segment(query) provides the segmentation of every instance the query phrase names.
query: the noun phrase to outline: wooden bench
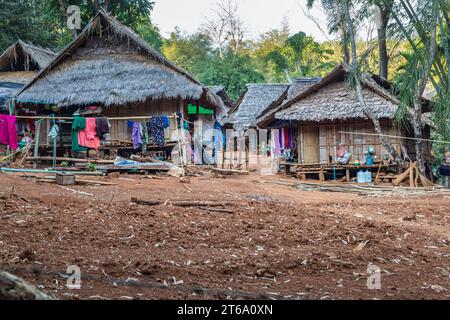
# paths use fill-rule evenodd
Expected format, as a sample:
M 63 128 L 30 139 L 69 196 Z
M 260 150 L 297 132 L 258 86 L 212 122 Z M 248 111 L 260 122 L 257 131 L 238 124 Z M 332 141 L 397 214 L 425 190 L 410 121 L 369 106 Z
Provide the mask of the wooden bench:
M 323 182 L 324 180 L 325 182 L 325 173 L 328 172 L 323 169 L 325 168 L 319 168 L 321 169 L 314 168 L 308 169 L 304 168 L 306 169 L 301 169 L 301 170 L 296 172 L 297 179 L 298 178 L 302 180 L 306 180 L 306 175 L 309 174 L 318 174 L 319 176 L 319 180 Z

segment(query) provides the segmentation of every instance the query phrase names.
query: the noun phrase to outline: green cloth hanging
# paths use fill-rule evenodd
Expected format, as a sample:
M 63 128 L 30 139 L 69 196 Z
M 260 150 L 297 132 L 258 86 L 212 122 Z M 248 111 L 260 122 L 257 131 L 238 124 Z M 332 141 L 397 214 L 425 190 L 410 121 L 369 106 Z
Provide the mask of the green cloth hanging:
M 72 125 L 71 135 L 72 145 L 72 151 L 76 152 L 85 151 L 87 150 L 87 148 L 79 145 L 78 135 L 79 131 L 84 130 L 86 127 L 86 118 L 82 117 L 74 117 Z

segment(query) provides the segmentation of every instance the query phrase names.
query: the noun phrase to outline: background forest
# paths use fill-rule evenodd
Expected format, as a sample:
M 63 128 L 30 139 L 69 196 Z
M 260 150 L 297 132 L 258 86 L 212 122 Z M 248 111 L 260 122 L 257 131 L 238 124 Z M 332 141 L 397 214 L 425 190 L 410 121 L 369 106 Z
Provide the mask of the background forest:
M 343 53 L 338 39 L 320 43 L 300 30 L 291 30 L 287 19 L 280 20 L 280 27 L 261 34 L 257 40 L 247 38 L 245 22 L 238 16 L 238 1 L 219 1 L 216 9 L 195 34 L 187 34 L 178 29 L 173 30 L 169 38 L 164 39 L 156 26 L 152 24 L 151 13 L 154 7 L 154 1 L 146 0 L 112 0 L 108 1 L 94 0 L 53 0 L 35 1 L 0 0 L 0 52 L 4 50 L 18 39 L 57 51 L 61 49 L 73 39 L 73 34 L 66 26 L 66 10 L 69 3 L 78 5 L 82 10 L 82 21 L 85 25 L 99 6 L 104 6 L 107 2 L 109 11 L 167 57 L 196 76 L 199 80 L 207 85 L 221 85 L 225 87 L 232 98 L 236 99 L 245 88 L 245 83 L 262 82 L 288 82 L 297 77 L 321 76 L 332 70 L 342 59 Z M 407 46 L 406 41 L 391 40 L 387 45 L 391 61 L 388 72 L 393 75 L 405 60 L 401 53 Z M 368 38 L 374 33 L 373 29 L 361 31 L 369 34 L 366 40 L 358 39 L 358 51 L 363 52 L 372 45 L 373 39 Z M 375 50 L 367 59 L 369 69 L 376 71 L 378 67 Z M 331 34 L 335 34 L 335 27 L 330 25 Z

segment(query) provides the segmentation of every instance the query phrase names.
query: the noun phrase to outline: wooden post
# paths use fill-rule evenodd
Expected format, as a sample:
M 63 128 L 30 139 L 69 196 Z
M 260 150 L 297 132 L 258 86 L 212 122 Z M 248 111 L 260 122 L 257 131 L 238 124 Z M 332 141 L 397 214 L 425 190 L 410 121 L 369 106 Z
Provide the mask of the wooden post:
M 301 146 L 302 142 L 301 129 L 302 128 L 298 127 L 298 136 L 297 140 L 298 158 L 298 163 L 301 164 L 302 164 L 302 159 L 303 155 Z
M 414 188 L 415 186 L 414 178 L 414 174 L 415 170 L 414 169 L 416 165 L 415 161 L 414 163 L 411 163 L 409 170 L 409 183 L 411 188 Z
M 53 156 L 52 154 L 53 158 L 52 163 L 54 169 L 56 166 L 56 142 L 57 138 L 56 136 L 53 140 Z M 53 118 L 52 123 L 54 127 L 56 123 L 54 114 L 52 116 Z
M 185 141 L 181 141 L 181 139 L 179 131 L 178 124 L 176 124 L 176 130 L 179 149 L 179 154 L 182 171 L 182 176 L 185 176 L 184 165 L 184 156 L 182 150 L 183 149 L 182 144 Z M 180 124 L 182 128 L 181 130 L 183 130 L 183 116 L 180 120 Z M 175 117 L 177 117 L 177 115 L 175 112 Z
M 326 181 L 325 180 L 324 169 L 325 168 L 321 167 L 319 175 L 319 180 L 322 182 Z
M 351 182 L 350 169 L 348 168 L 346 168 L 346 178 L 347 182 Z
M 36 120 L 36 127 L 35 138 L 34 157 L 36 160 L 34 161 L 33 168 L 36 168 L 37 166 L 39 154 L 38 155 L 39 151 L 40 136 L 41 126 L 42 120 L 38 120 L 37 122 Z

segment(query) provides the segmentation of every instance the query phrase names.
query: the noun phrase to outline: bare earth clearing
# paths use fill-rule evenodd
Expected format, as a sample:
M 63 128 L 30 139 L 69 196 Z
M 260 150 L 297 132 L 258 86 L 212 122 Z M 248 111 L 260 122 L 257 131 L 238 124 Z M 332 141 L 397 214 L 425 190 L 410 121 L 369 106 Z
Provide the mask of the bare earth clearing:
M 192 178 L 188 186 L 192 193 L 175 178 L 148 179 L 138 175 L 130 175 L 119 178 L 88 178 L 117 183 L 113 186 L 74 186 L 70 188 L 95 195 L 93 197 L 69 191 L 53 184 L 41 183 L 12 174 L 0 174 L 0 268 L 24 278 L 60 299 L 244 299 L 248 298 L 331 299 L 450 299 L 450 200 L 441 195 L 408 198 L 392 197 L 364 197 L 340 193 L 308 192 L 269 182 L 280 177 L 239 176 L 222 179 Z M 229 202 L 226 208 L 234 213 L 212 211 L 191 207 L 184 208 L 161 205 L 152 207 L 130 203 L 131 196 L 146 200 L 217 200 Z M 79 265 L 83 278 L 81 290 L 66 289 L 65 271 L 68 265 Z M 381 290 L 367 290 L 367 266 L 373 263 L 382 269 Z

